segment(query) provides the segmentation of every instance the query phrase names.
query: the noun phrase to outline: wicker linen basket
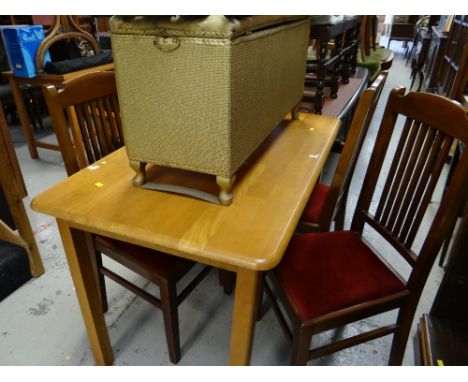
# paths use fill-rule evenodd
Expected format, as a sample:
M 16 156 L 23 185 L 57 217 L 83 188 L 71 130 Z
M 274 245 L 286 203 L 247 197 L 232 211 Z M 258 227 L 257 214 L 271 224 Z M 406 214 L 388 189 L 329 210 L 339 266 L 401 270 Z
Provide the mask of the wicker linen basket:
M 234 182 L 236 171 L 269 134 L 278 122 L 300 102 L 303 91 L 309 28 L 309 20 L 303 16 L 254 16 L 237 18 L 220 16 L 178 18 L 142 16 L 114 16 L 111 20 L 112 44 L 125 144 L 131 167 L 137 172 L 133 184 L 142 186 L 146 182 L 145 165 L 150 163 L 214 175 L 221 190 L 218 201 L 226 205 L 232 202 L 231 188 Z

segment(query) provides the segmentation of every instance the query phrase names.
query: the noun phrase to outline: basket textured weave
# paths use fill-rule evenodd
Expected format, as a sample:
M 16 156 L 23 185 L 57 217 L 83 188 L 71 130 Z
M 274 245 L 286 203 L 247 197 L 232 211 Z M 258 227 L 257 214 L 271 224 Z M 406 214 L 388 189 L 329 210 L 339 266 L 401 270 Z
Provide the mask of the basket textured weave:
M 232 176 L 253 151 L 258 147 L 276 125 L 302 99 L 309 27 L 308 19 L 271 17 L 274 25 L 266 27 L 268 17 L 262 16 L 262 21 L 255 23 L 250 17 L 247 26 L 260 25 L 262 30 L 248 32 L 242 22 L 234 32 L 197 29 L 193 21 L 185 31 L 183 24 L 172 30 L 158 24 L 158 19 L 131 22 L 121 17 L 114 17 L 111 22 L 113 52 L 125 143 L 129 160 L 151 163 L 227 177 Z

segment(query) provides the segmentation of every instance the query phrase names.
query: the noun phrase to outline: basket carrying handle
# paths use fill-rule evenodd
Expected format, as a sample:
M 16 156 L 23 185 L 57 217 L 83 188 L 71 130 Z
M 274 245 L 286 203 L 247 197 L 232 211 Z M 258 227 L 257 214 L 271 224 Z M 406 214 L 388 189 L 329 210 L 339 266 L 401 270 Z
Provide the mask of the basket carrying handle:
M 180 44 L 180 40 L 170 37 L 160 37 L 154 40 L 154 44 L 157 48 L 163 52 L 170 52 L 175 50 L 179 48 Z

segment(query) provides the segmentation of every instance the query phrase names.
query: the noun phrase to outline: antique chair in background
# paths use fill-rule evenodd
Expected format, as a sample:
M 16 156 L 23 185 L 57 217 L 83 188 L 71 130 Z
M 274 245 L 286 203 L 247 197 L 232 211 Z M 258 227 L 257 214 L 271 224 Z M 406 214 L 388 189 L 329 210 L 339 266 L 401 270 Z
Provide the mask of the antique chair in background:
M 468 141 L 468 121 L 465 109 L 456 102 L 440 96 L 426 93 L 411 93 L 404 95 L 405 89 L 394 89 L 390 94 L 360 195 L 350 231 L 324 232 L 294 235 L 282 260 L 276 268 L 265 275 L 265 289 L 272 302 L 280 323 L 292 345 L 291 364 L 305 365 L 308 360 L 335 352 L 354 345 L 394 333 L 389 362 L 392 366 L 401 364 L 416 308 L 427 278 L 444 240 L 449 237 L 452 224 L 456 218 L 468 186 L 468 152 L 463 153 L 431 222 L 427 225 L 422 223 L 453 140 Z M 397 322 L 310 350 L 312 334 L 338 328 L 350 323 L 399 308 Z M 378 234 L 378 250 L 372 247 L 363 236 L 364 226 Z M 406 118 L 403 128 L 394 128 L 399 116 Z M 279 306 L 279 302 L 285 308 L 292 330 Z M 394 251 L 385 255 L 383 249 L 387 246 Z M 396 147 L 389 145 L 393 136 Z M 382 166 L 387 158 L 390 167 Z
M 122 133 L 119 107 L 114 72 L 94 72 L 76 78 L 64 84 L 63 88 L 58 89 L 49 85 L 44 91 L 52 121 L 62 153 L 66 169 L 69 176 L 91 164 L 124 145 Z M 176 364 L 180 358 L 180 347 L 178 313 L 178 306 L 198 284 L 209 271 L 211 267 L 204 267 L 178 295 L 175 284 L 193 268 L 196 263 L 188 260 L 95 234 L 93 240 L 96 252 L 98 274 L 101 291 L 103 311 L 108 310 L 104 277 L 108 277 L 140 296 L 163 311 L 170 361 Z M 157 285 L 160 290 L 160 298 L 155 297 L 104 266 L 102 262 L 101 253 L 107 256 Z M 68 129 L 65 110 L 70 124 L 70 129 Z
M 303 232 L 308 231 L 329 231 L 332 220 L 335 220 L 335 230 L 342 230 L 344 227 L 347 197 L 352 176 L 364 141 L 388 74 L 388 72 L 382 72 L 379 76 L 369 88 L 364 91 L 361 95 L 351 123 L 337 167 L 330 186 L 320 183 L 316 184 L 308 201 L 305 208 L 298 229 Z
M 388 41 L 387 48 L 389 48 L 392 40 L 401 41 L 406 43 L 413 42 L 416 30 L 416 22 L 420 19 L 421 15 L 395 15 L 392 22 Z
M 314 112 L 321 115 L 325 97 L 324 88 L 330 88 L 330 98 L 337 98 L 340 80 L 343 84 L 349 83 L 349 78 L 356 73 L 357 56 L 359 41 L 359 30 L 361 17 L 355 16 L 347 16 L 343 18 L 338 17 L 335 21 L 334 16 L 311 16 L 310 38 L 314 43 L 310 52 L 311 54 L 307 60 L 307 66 L 305 80 L 305 89 L 303 101 L 314 104 Z

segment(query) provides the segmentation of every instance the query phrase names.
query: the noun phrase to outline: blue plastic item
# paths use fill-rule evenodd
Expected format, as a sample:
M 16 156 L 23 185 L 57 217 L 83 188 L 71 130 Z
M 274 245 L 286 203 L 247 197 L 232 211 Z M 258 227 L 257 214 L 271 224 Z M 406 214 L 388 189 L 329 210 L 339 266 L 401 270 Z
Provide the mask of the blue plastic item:
M 35 56 L 40 44 L 44 39 L 43 27 L 39 25 L 26 26 L 10 26 L 2 28 L 2 33 L 9 62 L 10 67 L 16 77 L 35 77 L 37 74 L 35 63 Z M 49 53 L 48 51 L 45 56 L 44 63 L 51 61 Z

